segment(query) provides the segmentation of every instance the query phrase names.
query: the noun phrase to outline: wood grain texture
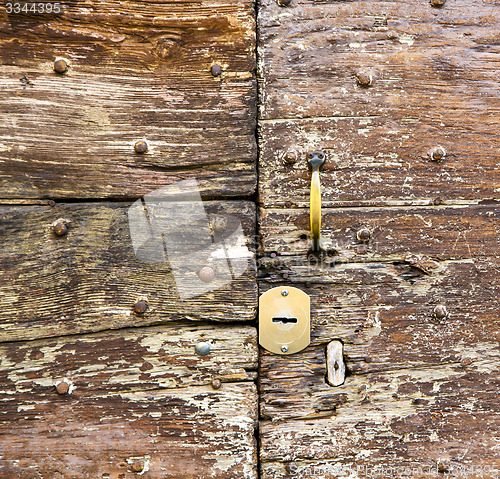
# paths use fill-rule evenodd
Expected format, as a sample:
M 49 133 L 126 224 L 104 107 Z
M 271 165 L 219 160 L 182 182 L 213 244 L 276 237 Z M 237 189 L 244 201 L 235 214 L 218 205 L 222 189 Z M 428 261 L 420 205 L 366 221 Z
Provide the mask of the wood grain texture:
M 324 284 L 296 285 L 311 296 L 311 344 L 303 352 L 284 358 L 261 350 L 260 376 L 261 392 L 261 415 L 268 419 L 310 418 L 323 415 L 323 408 L 329 411 L 349 400 L 342 387 L 332 388 L 326 382 L 326 347 L 331 340 L 341 340 L 344 345 L 344 357 L 347 371 L 346 386 L 354 376 L 410 369 L 415 370 L 438 371 L 450 364 L 457 366 L 470 363 L 498 361 L 499 326 L 497 302 L 499 262 L 478 264 L 467 262 L 448 262 L 440 266 L 440 271 L 429 275 L 419 273 L 409 266 L 379 264 L 372 268 L 362 265 L 345 265 L 332 274 Z M 439 320 L 434 315 L 434 309 L 439 303 L 447 308 L 448 316 Z M 276 286 L 276 283 L 261 283 L 261 290 Z
M 184 324 L 128 329 L 119 331 L 3 344 L 0 348 L 0 385 L 2 453 L 0 459 L 0 476 L 16 478 L 48 477 L 59 478 L 132 478 L 141 472 L 132 468 L 145 463 L 144 477 L 154 478 L 233 477 L 256 478 L 256 449 L 253 430 L 256 424 L 257 394 L 252 381 L 257 364 L 257 343 L 255 327 L 191 325 Z M 212 351 L 206 356 L 197 356 L 194 348 L 198 341 L 212 341 Z M 54 385 L 65 377 L 71 384 L 69 394 L 59 395 Z M 210 385 L 213 378 L 223 381 L 218 390 Z
M 255 128 L 256 106 L 254 7 L 251 1 L 230 2 L 214 0 L 207 3 L 135 1 L 127 2 L 87 2 L 63 2 L 63 12 L 58 15 L 7 15 L 2 7 L 0 19 L 0 117 L 4 126 L 0 136 L 2 165 L 0 180 L 3 198 L 125 198 L 138 197 L 156 188 L 185 178 L 199 178 L 204 192 L 211 197 L 249 196 L 256 187 L 256 155 Z M 54 60 L 57 56 L 65 58 L 71 66 L 63 76 L 54 72 Z M 134 153 L 134 142 L 143 139 L 148 141 L 149 151 L 142 155 Z M 213 63 L 222 66 L 222 76 L 214 77 L 210 70 Z
M 496 167 L 500 141 L 498 137 L 500 103 L 498 42 L 499 20 L 497 2 L 459 0 L 447 3 L 441 8 L 434 8 L 427 2 L 412 1 L 314 2 L 292 1 L 289 7 L 280 7 L 274 0 L 261 0 L 259 13 L 260 147 L 260 201 L 267 206 L 281 205 L 288 201 L 297 206 L 305 206 L 309 192 L 309 174 L 305 160 L 306 151 L 323 149 L 328 155 L 324 167 L 324 201 L 326 205 L 407 204 L 427 204 L 437 198 L 447 201 L 466 202 L 498 197 L 499 175 Z M 431 162 L 428 156 L 429 150 L 439 145 L 448 152 L 441 162 Z M 297 151 L 300 160 L 292 167 L 282 160 L 287 151 Z M 360 86 L 356 76 L 363 72 L 372 76 L 371 86 Z
M 218 267 L 227 267 L 227 256 L 238 260 L 243 251 L 250 256 L 241 256 L 247 270 L 243 274 L 217 288 L 187 299 L 180 298 L 174 276 L 168 262 L 150 262 L 138 259 L 134 251 L 130 235 L 127 213 L 130 203 L 84 203 L 56 204 L 53 208 L 40 206 L 2 207 L 0 211 L 2 233 L 0 237 L 1 286 L 0 340 L 4 341 L 56 336 L 181 320 L 246 321 L 254 319 L 257 305 L 257 289 L 255 273 L 255 263 L 251 249 L 255 226 L 255 205 L 249 202 L 204 202 L 209 219 L 227 218 L 226 230 L 208 237 L 196 234 L 197 223 L 188 229 L 189 237 L 177 253 L 189 255 L 190 251 L 202 249 L 225 240 L 241 222 L 246 245 L 226 244 L 226 257 L 207 259 L 208 263 L 217 272 Z M 66 236 L 56 237 L 51 226 L 59 217 L 67 221 L 68 231 Z M 135 314 L 133 308 L 137 299 L 146 299 L 150 308 L 142 315 Z M 189 281 L 198 282 L 198 269 L 195 264 Z
M 495 256 L 500 249 L 500 208 L 497 204 L 449 206 L 424 207 L 364 208 L 323 208 L 322 213 L 322 228 L 321 245 L 327 255 L 323 264 L 348 262 L 393 261 L 406 261 L 418 267 L 418 257 L 428 257 L 427 268 L 432 269 L 436 261 L 472 258 L 477 259 Z M 312 244 L 310 232 L 308 209 L 263 209 L 259 210 L 259 229 L 263 256 L 269 257 L 271 253 L 276 253 L 275 264 L 279 263 L 281 259 L 288 261 L 290 256 L 295 256 L 295 260 L 303 259 L 303 265 L 308 263 L 306 256 Z M 357 233 L 366 229 L 369 233 L 369 239 L 365 241 Z M 427 270 L 422 262 L 423 271 Z

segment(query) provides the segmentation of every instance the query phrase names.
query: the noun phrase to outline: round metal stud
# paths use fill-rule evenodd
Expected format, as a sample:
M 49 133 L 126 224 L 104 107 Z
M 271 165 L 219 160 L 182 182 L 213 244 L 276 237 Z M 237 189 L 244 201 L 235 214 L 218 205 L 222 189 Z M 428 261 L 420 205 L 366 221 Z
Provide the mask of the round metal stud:
M 281 291 L 281 295 L 285 297 L 288 296 L 289 293 L 288 290 L 284 289 Z
M 204 356 L 208 355 L 211 351 L 211 347 L 210 343 L 206 342 L 199 342 L 195 347 L 195 352 L 200 356 Z
M 288 352 L 289 349 L 288 346 L 284 345 L 281 347 L 281 351 L 284 353 Z

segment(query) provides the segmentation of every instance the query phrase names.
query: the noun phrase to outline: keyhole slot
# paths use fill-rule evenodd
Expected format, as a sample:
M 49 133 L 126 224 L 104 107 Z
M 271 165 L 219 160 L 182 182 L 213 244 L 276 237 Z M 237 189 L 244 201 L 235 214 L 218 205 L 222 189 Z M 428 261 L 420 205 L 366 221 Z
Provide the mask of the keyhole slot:
M 298 320 L 297 318 L 284 317 L 276 317 L 272 318 L 272 320 L 273 323 L 289 324 L 295 324 L 299 321 Z

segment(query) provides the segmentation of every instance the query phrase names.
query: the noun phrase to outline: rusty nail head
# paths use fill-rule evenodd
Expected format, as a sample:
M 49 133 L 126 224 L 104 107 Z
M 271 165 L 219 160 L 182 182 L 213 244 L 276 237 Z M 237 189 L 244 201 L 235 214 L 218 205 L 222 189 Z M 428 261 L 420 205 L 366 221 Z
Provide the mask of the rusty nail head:
M 371 236 L 371 235 L 370 231 L 366 228 L 361 228 L 357 233 L 357 239 L 360 241 L 365 242 L 369 240 Z
M 295 152 L 290 151 L 286 152 L 283 158 L 284 158 L 285 162 L 292 164 L 296 162 L 297 160 L 297 153 Z
M 444 473 L 449 472 L 450 467 L 450 463 L 449 459 L 439 459 L 438 461 L 437 468 L 439 473 Z
M 278 5 L 283 7 L 288 6 L 290 5 L 291 1 L 292 0 L 278 0 Z
M 220 379 L 213 379 L 211 382 L 213 389 L 219 389 L 221 387 L 221 383 Z
M 63 59 L 58 59 L 54 61 L 54 71 L 59 74 L 63 74 L 67 72 L 69 68 L 68 63 Z
M 61 221 L 57 221 L 53 226 L 53 230 L 56 235 L 60 237 L 65 236 L 68 230 L 68 229 L 65 223 Z
M 212 225 L 214 232 L 220 233 L 226 230 L 227 226 L 227 218 L 225 217 L 216 217 L 213 221 Z
M 439 320 L 445 319 L 448 315 L 448 313 L 446 308 L 444 305 L 438 304 L 434 309 L 434 317 Z
M 430 4 L 435 7 L 438 7 L 443 6 L 446 0 L 430 0 Z
M 211 351 L 211 347 L 210 343 L 206 342 L 199 342 L 195 347 L 195 352 L 200 356 L 204 356 L 208 355 Z
M 440 146 L 437 146 L 430 151 L 430 159 L 434 161 L 440 161 L 444 159 L 446 155 L 446 152 L 444 148 Z
M 63 380 L 61 381 L 55 385 L 57 393 L 61 395 L 64 395 L 68 393 L 71 384 L 66 380 Z
M 213 64 L 211 68 L 211 73 L 214 77 L 218 77 L 221 76 L 222 72 L 222 68 L 220 65 L 216 64 Z
M 146 301 L 138 300 L 134 305 L 134 310 L 137 314 L 141 314 L 145 313 L 148 308 L 148 304 Z
M 198 274 L 201 281 L 208 283 L 213 281 L 215 277 L 215 271 L 212 267 L 206 266 L 202 268 L 201 268 Z
M 366 87 L 371 86 L 373 82 L 373 78 L 371 74 L 371 73 L 364 71 L 360 71 L 356 73 L 357 83 L 361 86 Z
M 145 465 L 143 460 L 137 459 L 132 463 L 131 468 L 133 472 L 142 472 L 144 468 L 144 464 Z
M 136 153 L 141 154 L 146 153 L 148 150 L 148 145 L 146 141 L 142 140 L 138 141 L 134 144 L 134 149 Z
M 50 200 L 49 199 L 48 204 L 50 207 L 54 207 L 56 204 L 57 203 L 53 200 Z
M 284 205 L 286 208 L 290 208 L 292 207 L 292 203 L 290 201 L 286 201 Z

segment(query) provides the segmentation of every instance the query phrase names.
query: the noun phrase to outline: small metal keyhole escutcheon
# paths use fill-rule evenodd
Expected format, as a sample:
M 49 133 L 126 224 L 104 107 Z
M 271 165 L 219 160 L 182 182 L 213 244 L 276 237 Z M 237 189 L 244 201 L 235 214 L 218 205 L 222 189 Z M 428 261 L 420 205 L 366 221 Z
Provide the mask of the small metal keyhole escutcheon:
M 300 351 L 310 344 L 310 298 L 306 293 L 296 287 L 276 287 L 262 294 L 259 300 L 259 344 L 267 350 L 275 354 L 286 355 L 292 354 Z

